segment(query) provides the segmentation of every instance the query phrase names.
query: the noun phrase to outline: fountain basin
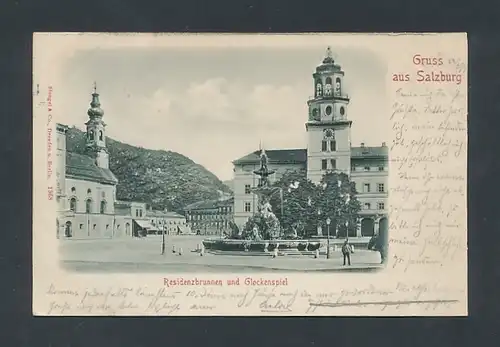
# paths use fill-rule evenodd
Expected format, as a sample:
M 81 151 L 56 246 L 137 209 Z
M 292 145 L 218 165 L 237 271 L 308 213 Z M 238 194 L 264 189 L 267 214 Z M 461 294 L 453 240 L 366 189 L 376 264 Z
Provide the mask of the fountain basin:
M 314 252 L 327 244 L 323 241 L 315 240 L 248 240 L 226 239 L 207 239 L 202 241 L 206 251 L 217 251 L 217 253 L 230 252 L 248 252 L 256 255 L 259 253 L 267 253 L 272 252 L 277 248 L 280 253 L 291 253 Z

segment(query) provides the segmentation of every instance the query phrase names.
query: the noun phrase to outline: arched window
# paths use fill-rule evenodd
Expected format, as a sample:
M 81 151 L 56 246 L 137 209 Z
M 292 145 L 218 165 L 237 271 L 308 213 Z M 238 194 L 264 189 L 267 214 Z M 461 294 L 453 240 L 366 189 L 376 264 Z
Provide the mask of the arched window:
M 65 236 L 68 237 L 72 237 L 72 223 L 69 221 L 67 221 L 65 225 Z
M 77 207 L 77 203 L 76 198 L 71 198 L 70 201 L 70 209 L 71 211 L 76 212 Z
M 91 194 L 92 192 L 90 188 L 87 190 L 87 194 Z
M 72 187 L 71 190 L 72 193 L 76 193 L 76 188 L 74 187 Z
M 92 201 L 91 199 L 87 199 L 86 202 L 86 213 L 92 213 Z
M 316 93 L 316 97 L 318 97 L 322 96 L 322 91 L 323 87 L 321 81 L 322 80 L 318 80 L 317 82 L 316 80 L 316 85 L 315 89 Z
M 101 201 L 100 208 L 100 213 L 103 214 L 106 212 L 106 201 L 102 200 L 104 201 Z
M 327 77 L 325 81 L 325 83 L 324 94 L 328 96 L 329 95 L 331 95 L 332 91 L 332 79 L 329 77 Z
M 342 93 L 341 92 L 341 81 L 339 77 L 337 77 L 336 80 L 335 92 L 338 94 Z
M 103 141 L 103 132 L 101 131 L 99 131 L 99 140 L 102 141 Z
M 89 133 L 89 140 L 93 141 L 95 137 L 94 130 L 91 130 Z

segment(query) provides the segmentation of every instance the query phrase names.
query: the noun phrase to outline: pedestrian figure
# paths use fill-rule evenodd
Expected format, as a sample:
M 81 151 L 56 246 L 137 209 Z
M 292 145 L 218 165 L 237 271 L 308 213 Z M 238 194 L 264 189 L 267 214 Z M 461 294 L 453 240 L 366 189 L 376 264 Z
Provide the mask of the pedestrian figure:
M 174 244 L 172 247 L 172 253 L 176 253 L 175 246 Z
M 350 267 L 351 263 L 351 254 L 354 253 L 351 246 L 348 242 L 348 239 L 346 239 L 342 247 L 343 258 L 344 260 L 343 264 L 345 267 L 346 263 L 346 259 L 348 260 L 348 264 Z
M 178 253 L 181 257 L 182 254 L 182 248 L 179 248 Z

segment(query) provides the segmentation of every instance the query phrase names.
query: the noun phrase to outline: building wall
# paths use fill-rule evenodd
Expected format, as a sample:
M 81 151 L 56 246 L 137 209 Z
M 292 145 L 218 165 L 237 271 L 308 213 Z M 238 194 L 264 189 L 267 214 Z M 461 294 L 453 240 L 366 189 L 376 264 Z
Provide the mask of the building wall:
M 57 237 L 62 238 L 78 239 L 107 238 L 113 238 L 132 237 L 132 217 L 128 216 L 121 216 L 97 214 L 75 213 L 74 215 L 65 217 L 60 217 Z M 68 221 L 71 226 L 71 231 L 70 235 L 66 235 L 66 225 Z
M 353 161 L 353 170 L 351 172 L 351 179 L 356 185 L 356 189 L 358 192 L 358 199 L 362 206 L 362 213 L 365 214 L 369 213 L 374 214 L 387 214 L 388 208 L 388 184 L 389 180 L 388 169 L 388 161 L 381 159 L 358 159 Z M 383 191 L 379 191 L 379 184 L 383 184 Z M 365 187 L 367 183 L 371 190 L 368 192 Z M 383 208 L 379 208 L 379 202 L 384 204 Z M 365 171 L 365 167 L 369 168 L 369 171 Z M 369 209 L 365 204 L 370 204 Z
M 64 211 L 68 208 L 66 196 L 66 177 L 65 173 L 66 167 L 66 127 L 64 126 L 56 125 L 56 166 L 55 170 L 56 174 L 56 194 L 58 206 L 58 211 Z
M 95 182 L 70 178 L 67 178 L 65 183 L 66 187 L 66 196 L 68 209 L 70 206 L 70 202 L 72 198 L 76 199 L 76 213 L 86 213 L 86 201 L 90 199 L 91 203 L 91 213 L 99 213 L 101 201 L 106 201 L 106 207 L 105 214 L 114 214 L 114 207 L 116 188 L 114 185 L 108 185 Z
M 350 123 L 341 123 L 343 124 L 327 125 L 309 125 L 307 131 L 308 144 L 307 155 L 307 175 L 310 180 L 315 183 L 319 183 L 326 171 L 322 169 L 322 160 L 327 159 L 327 170 L 331 170 L 331 159 L 336 159 L 336 170 L 349 174 L 351 165 L 350 162 L 351 152 L 350 129 Z M 335 135 L 336 151 L 322 150 L 322 143 L 324 139 L 324 129 L 332 129 Z
M 234 223 L 241 229 L 249 218 L 257 209 L 258 200 L 255 194 L 245 192 L 245 186 L 256 187 L 258 184 L 258 177 L 252 172 L 258 169 L 261 164 L 235 165 L 234 176 L 234 184 L 233 188 L 234 194 Z M 305 164 L 282 164 L 270 163 L 268 166 L 270 170 L 276 170 L 276 173 L 271 176 L 270 177 L 271 184 L 281 178 L 286 171 L 297 171 L 305 168 Z M 250 203 L 250 211 L 245 211 L 245 203 Z

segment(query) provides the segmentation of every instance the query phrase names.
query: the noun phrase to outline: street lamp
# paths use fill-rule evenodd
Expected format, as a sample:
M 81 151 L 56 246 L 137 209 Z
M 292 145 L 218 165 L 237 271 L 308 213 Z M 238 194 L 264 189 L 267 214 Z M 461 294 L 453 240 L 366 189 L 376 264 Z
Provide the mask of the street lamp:
M 162 241 L 161 254 L 164 255 L 165 253 L 165 220 L 163 220 L 162 227 Z
M 327 227 L 327 259 L 331 258 L 330 257 L 330 230 L 329 226 L 331 222 L 331 219 L 329 218 L 328 217 L 326 221 Z

